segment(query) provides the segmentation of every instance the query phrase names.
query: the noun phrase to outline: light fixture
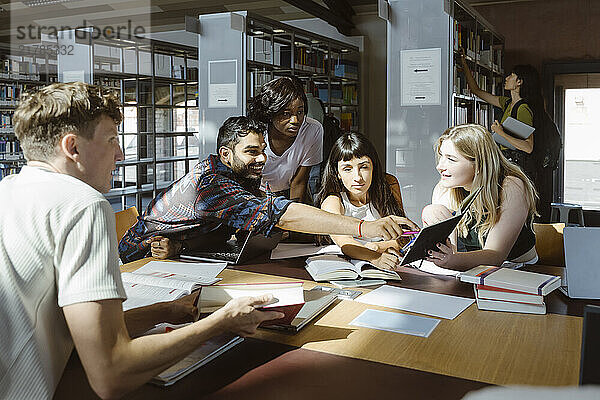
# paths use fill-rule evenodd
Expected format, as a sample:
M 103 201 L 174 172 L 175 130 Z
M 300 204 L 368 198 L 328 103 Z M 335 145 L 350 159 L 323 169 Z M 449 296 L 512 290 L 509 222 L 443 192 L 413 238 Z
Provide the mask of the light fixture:
M 76 1 L 81 1 L 79 0 L 29 0 L 27 1 L 22 2 L 29 7 L 33 7 L 51 5 L 55 4 L 71 2 Z

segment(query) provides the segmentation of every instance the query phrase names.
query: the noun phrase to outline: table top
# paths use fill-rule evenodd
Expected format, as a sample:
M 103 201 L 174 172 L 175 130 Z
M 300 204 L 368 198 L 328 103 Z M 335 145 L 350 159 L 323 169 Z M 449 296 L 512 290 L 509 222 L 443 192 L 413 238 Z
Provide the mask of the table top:
M 549 315 L 537 315 L 482 311 L 474 304 L 453 320 L 442 320 L 429 337 L 424 338 L 352 326 L 348 323 L 367 308 L 403 312 L 351 301 L 338 301 L 313 322 L 294 335 L 268 330 L 263 330 L 167 390 L 146 385 L 134 392 L 131 397 L 159 398 L 164 395 L 194 393 L 222 399 L 242 391 L 245 398 L 272 397 L 280 390 L 287 390 L 285 398 L 299 398 L 323 393 L 351 398 L 397 394 L 398 387 L 406 388 L 418 398 L 461 398 L 466 392 L 489 384 L 576 385 L 578 381 L 581 340 L 582 319 L 575 315 L 569 301 L 561 300 L 558 294 L 554 313 L 549 303 Z M 273 261 L 257 260 L 252 264 L 230 267 L 222 273 L 223 282 L 273 282 L 304 279 L 306 290 L 315 285 L 306 272 L 303 259 Z M 463 283 L 452 277 L 433 276 L 414 269 L 403 269 L 400 273 L 403 280 L 397 284 L 403 287 L 474 298 L 472 285 Z M 75 355 L 63 377 L 55 398 L 68 398 L 75 381 L 81 381 L 79 393 L 85 392 L 85 378 Z M 148 261 L 142 260 L 124 266 L 123 270 L 134 270 Z M 242 373 L 234 372 L 246 368 L 239 365 L 243 359 L 244 366 L 253 360 L 252 368 Z M 546 272 L 551 272 L 553 267 L 538 267 Z M 206 390 L 197 390 L 204 382 L 208 385 Z M 362 385 L 366 388 L 364 393 L 355 387 Z M 433 389 L 444 388 L 442 394 Z M 232 370 L 225 361 L 235 365 Z

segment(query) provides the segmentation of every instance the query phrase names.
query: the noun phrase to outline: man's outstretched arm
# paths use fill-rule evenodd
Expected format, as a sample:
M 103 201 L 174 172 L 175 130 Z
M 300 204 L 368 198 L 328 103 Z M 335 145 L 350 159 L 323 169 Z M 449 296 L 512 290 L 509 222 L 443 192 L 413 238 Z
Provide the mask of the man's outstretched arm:
M 402 235 L 403 231 L 402 225 L 404 225 L 406 230 L 418 230 L 417 226 L 406 217 L 390 216 L 373 221 L 362 221 L 352 217 L 330 213 L 326 211 L 310 206 L 298 203 L 293 203 L 288 206 L 286 210 L 280 218 L 276 226 L 282 229 L 300 232 L 318 234 L 349 235 L 360 236 L 370 238 L 380 237 L 386 240 L 396 239 Z

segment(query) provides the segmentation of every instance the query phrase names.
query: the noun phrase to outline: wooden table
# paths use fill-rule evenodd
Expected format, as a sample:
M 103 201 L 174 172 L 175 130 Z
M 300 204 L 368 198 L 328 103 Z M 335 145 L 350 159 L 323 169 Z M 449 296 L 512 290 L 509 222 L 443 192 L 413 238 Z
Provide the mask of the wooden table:
M 466 392 L 489 384 L 576 385 L 578 381 L 581 340 L 582 319 L 578 316 L 557 314 L 535 315 L 481 311 L 474 304 L 453 320 L 442 320 L 428 339 L 424 338 L 350 326 L 349 322 L 367 308 L 399 312 L 395 310 L 349 301 L 339 301 L 324 314 L 295 335 L 263 330 L 215 361 L 166 390 L 147 385 L 133 393 L 131 397 L 158 398 L 184 395 L 192 387 L 195 393 L 217 398 L 227 398 L 235 393 L 243 394 L 245 398 L 263 397 L 303 398 L 325 394 L 356 398 L 393 395 L 403 388 L 419 398 L 454 398 L 461 398 Z M 278 282 L 306 277 L 302 259 L 275 262 L 259 262 L 222 271 L 223 282 Z M 401 271 L 401 286 L 443 293 L 473 297 L 472 286 L 447 277 L 436 277 L 414 270 Z M 84 376 L 74 355 L 57 391 L 56 398 L 69 398 L 75 387 L 79 394 L 86 392 Z M 124 270 L 132 270 L 142 265 L 146 260 L 125 266 Z M 313 281 L 305 281 L 306 290 L 315 285 Z M 279 390 L 285 390 L 285 396 L 275 396 Z M 271 271 L 271 275 L 257 274 Z M 75 380 L 80 386 L 73 386 Z

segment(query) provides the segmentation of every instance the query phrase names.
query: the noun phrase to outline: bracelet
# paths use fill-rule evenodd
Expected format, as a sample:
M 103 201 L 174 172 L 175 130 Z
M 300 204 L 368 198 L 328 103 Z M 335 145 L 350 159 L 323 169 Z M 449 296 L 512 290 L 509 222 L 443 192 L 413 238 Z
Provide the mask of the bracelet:
M 358 230 L 358 236 L 359 238 L 362 237 L 362 232 L 361 228 L 363 223 L 364 223 L 364 219 L 362 219 L 359 221 Z

